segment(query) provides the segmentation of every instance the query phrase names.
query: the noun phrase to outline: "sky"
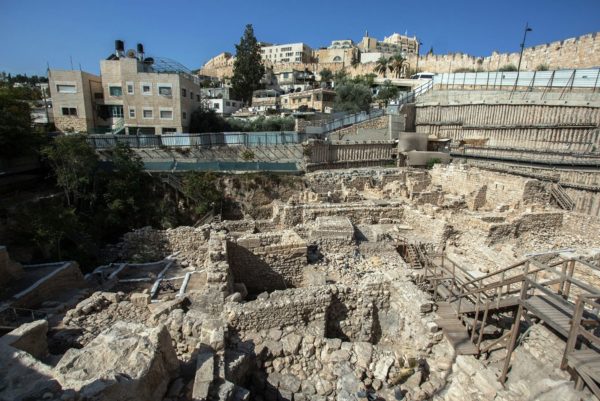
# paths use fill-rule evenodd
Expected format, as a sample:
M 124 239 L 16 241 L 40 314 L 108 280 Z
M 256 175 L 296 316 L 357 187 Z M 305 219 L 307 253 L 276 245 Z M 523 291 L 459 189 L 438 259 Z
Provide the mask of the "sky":
M 422 43 L 422 54 L 432 47 L 435 54 L 458 52 L 479 56 L 489 55 L 495 50 L 501 52 L 517 52 L 522 39 L 525 22 L 534 30 L 527 35 L 527 47 L 600 31 L 600 0 L 503 0 L 499 1 L 443 0 L 418 1 L 384 0 L 373 1 L 363 0 L 149 0 L 0 0 L 0 71 L 44 75 L 48 65 L 53 69 L 79 68 L 92 73 L 99 73 L 99 61 L 113 52 L 115 39 L 125 40 L 125 49 L 134 48 L 138 42 L 144 43 L 146 54 L 174 59 L 191 69 L 198 68 L 212 57 L 224 51 L 235 52 L 234 44 L 238 42 L 247 23 L 253 24 L 257 40 L 277 44 L 303 42 L 314 48 L 325 47 L 333 40 L 351 39 L 358 43 L 367 30 L 370 36 L 381 40 L 395 32 L 417 36 Z

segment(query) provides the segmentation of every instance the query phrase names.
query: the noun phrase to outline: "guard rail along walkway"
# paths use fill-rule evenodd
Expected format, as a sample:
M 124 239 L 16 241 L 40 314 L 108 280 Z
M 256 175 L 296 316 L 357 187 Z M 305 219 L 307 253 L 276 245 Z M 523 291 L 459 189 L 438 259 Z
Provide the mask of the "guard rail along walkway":
M 600 392 L 597 384 L 600 380 L 600 341 L 595 330 L 600 327 L 600 288 L 588 283 L 590 277 L 598 277 L 600 267 L 586 261 L 567 257 L 565 252 L 556 251 L 532 256 L 512 265 L 477 278 L 469 271 L 444 254 L 433 255 L 425 265 L 420 279 L 433 294 L 438 306 L 437 312 L 440 317 L 437 323 L 458 354 L 477 355 L 505 347 L 507 351 L 503 369 L 499 381 L 505 382 L 509 369 L 512 353 L 520 337 L 520 328 L 523 319 L 530 325 L 535 321 L 541 322 L 565 341 L 564 357 L 561 363 L 561 369 L 568 369 L 577 381 L 576 387 L 581 388 L 585 383 L 600 400 Z M 511 330 L 505 330 L 502 323 L 511 318 L 513 322 Z M 545 262 L 538 260 L 540 255 L 544 256 Z
M 385 109 L 375 109 L 368 112 L 363 112 L 345 115 L 342 117 L 329 121 L 318 123 L 304 127 L 307 135 L 322 135 L 359 123 L 383 116 L 385 113 Z

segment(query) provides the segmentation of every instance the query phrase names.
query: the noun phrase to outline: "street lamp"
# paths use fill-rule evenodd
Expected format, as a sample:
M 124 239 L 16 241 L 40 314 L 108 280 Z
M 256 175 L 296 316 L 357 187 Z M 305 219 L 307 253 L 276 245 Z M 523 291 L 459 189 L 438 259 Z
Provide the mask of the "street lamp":
M 520 47 L 521 47 L 519 61 L 517 71 L 517 75 L 515 83 L 515 89 L 516 87 L 518 82 L 523 53 L 524 51 L 525 44 L 527 33 L 532 31 L 532 28 L 528 26 L 528 23 L 526 23 L 522 44 L 521 42 Z
M 417 74 L 419 73 L 418 68 L 419 59 L 420 55 L 420 47 L 422 46 L 422 42 L 419 41 L 418 43 L 416 57 L 416 63 L 415 74 Z

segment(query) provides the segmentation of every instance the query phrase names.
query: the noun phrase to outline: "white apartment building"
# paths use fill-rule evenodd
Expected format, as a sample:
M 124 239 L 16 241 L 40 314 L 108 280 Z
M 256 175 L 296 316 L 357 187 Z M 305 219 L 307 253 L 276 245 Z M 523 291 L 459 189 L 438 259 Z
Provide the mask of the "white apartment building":
M 291 44 L 273 45 L 263 46 L 261 49 L 261 54 L 263 61 L 273 64 L 282 63 L 310 63 L 312 60 L 312 49 L 307 45 L 303 43 L 293 43 Z

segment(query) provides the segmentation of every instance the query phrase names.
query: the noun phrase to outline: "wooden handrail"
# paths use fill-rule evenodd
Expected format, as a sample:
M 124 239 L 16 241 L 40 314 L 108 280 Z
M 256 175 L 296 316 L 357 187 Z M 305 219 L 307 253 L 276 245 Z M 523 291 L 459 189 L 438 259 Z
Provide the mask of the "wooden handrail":
M 592 287 L 581 281 L 572 277 L 572 276 L 568 275 L 554 269 L 550 266 L 537 261 L 531 258 L 531 263 L 546 270 L 558 275 L 566 281 L 566 282 L 574 284 L 584 290 L 591 294 L 596 294 L 599 288 Z

